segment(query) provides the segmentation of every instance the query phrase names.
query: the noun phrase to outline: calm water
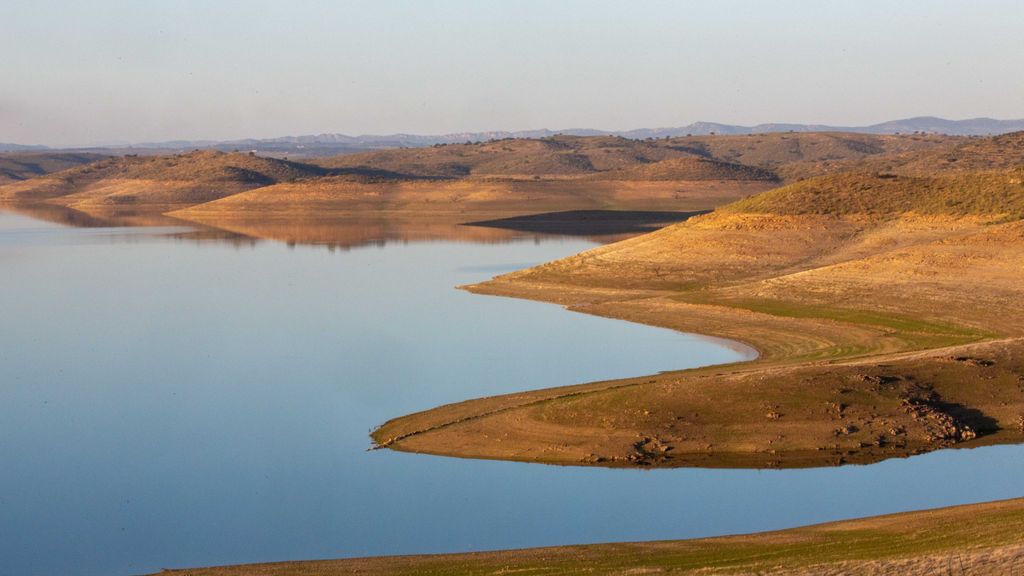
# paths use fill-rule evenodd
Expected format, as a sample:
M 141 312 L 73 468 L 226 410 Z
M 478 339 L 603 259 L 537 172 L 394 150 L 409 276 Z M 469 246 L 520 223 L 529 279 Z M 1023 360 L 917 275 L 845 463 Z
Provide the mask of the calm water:
M 603 470 L 453 459 L 367 450 L 367 431 L 390 417 L 469 397 L 736 360 L 741 353 L 698 337 L 567 312 L 551 305 L 467 294 L 452 287 L 592 247 L 584 240 L 551 239 L 492 244 L 440 242 L 399 244 L 339 251 L 269 242 L 200 242 L 175 236 L 176 229 L 67 228 L 0 212 L 0 575 L 130 575 L 171 567 L 343 556 L 457 551 L 620 540 L 680 538 L 769 529 L 855 516 L 1020 496 L 1024 451 L 1019 447 L 950 451 L 869 466 L 794 471 L 716 470 Z

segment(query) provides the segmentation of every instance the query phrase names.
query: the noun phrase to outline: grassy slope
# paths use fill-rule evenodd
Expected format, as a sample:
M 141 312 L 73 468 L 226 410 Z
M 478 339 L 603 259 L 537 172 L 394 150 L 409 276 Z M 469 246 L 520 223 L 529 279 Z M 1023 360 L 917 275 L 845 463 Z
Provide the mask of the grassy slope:
M 929 177 L 917 177 L 888 174 L 854 172 L 806 180 L 737 202 L 726 209 L 729 213 L 750 213 L 784 215 L 814 214 L 827 215 L 854 215 L 881 216 L 913 212 L 920 215 L 935 216 L 988 216 L 1015 219 L 1024 218 L 1024 167 L 999 171 L 941 175 Z
M 560 302 L 575 310 L 741 340 L 763 353 L 757 362 L 470 401 L 392 420 L 373 433 L 376 442 L 402 450 L 475 457 L 608 466 L 807 466 L 871 461 L 949 446 L 1023 441 L 1020 418 L 1024 416 L 1024 341 L 1024 250 L 1024 187 L 1016 170 L 930 178 L 881 178 L 868 174 L 829 176 L 797 183 L 744 200 L 706 216 L 469 288 L 474 291 Z M 1010 339 L 978 346 L 971 343 L 1002 338 Z
M 1007 575 L 1024 560 L 1020 537 L 1024 530 L 1024 499 L 861 519 L 760 534 L 695 540 L 577 546 L 466 554 L 291 562 L 164 571 L 164 576 L 330 576 L 346 574 L 380 575 L 409 574 L 433 575 L 544 574 L 631 574 L 671 572 L 675 574 L 748 574 L 766 572 L 791 574 L 888 573 L 923 575 L 942 573 L 952 564 L 976 574 Z

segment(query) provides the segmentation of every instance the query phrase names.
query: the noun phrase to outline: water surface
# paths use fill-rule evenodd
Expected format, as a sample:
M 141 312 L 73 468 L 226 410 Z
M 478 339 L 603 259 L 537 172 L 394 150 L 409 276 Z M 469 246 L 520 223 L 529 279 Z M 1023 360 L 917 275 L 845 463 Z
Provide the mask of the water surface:
M 178 228 L 69 228 L 0 212 L 0 575 L 129 575 L 182 566 L 404 553 L 444 552 L 605 541 L 680 538 L 770 529 L 856 516 L 1019 496 L 1024 452 L 1020 447 L 955 450 L 861 467 L 784 471 L 728 470 L 609 470 L 453 459 L 382 451 L 367 452 L 369 430 L 390 417 L 477 396 L 732 361 L 742 354 L 715 341 L 644 326 L 572 313 L 551 305 L 464 293 L 452 287 L 593 247 L 589 240 L 531 236 L 502 243 L 445 242 L 390 243 L 341 251 L 275 242 L 198 240 Z

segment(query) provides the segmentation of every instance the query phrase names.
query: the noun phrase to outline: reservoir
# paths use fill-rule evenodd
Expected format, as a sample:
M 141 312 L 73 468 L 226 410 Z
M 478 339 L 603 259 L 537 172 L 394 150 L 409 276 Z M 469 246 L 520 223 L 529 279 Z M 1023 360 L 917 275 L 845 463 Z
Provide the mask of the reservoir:
M 0 575 L 128 576 L 176 567 L 391 554 L 435 553 L 597 542 L 685 538 L 775 529 L 830 520 L 1020 496 L 1024 448 L 1017 446 L 945 451 L 865 466 L 800 470 L 625 470 L 466 460 L 369 449 L 369 431 L 390 418 L 468 398 L 743 360 L 750 351 L 713 339 L 570 312 L 550 304 L 470 294 L 454 288 L 597 246 L 598 239 L 526 232 L 429 238 L 423 241 L 380 239 L 343 246 L 262 240 L 175 225 L 152 227 L 71 227 L 0 211 Z

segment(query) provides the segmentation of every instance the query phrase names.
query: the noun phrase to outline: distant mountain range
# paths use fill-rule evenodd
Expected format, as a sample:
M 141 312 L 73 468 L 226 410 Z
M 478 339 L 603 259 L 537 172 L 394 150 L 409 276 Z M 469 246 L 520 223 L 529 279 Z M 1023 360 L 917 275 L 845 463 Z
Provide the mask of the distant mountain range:
M 102 147 L 106 149 L 178 150 L 215 149 L 226 151 L 239 150 L 252 150 L 271 153 L 289 153 L 309 155 L 352 152 L 367 150 L 485 141 L 508 138 L 543 138 L 558 135 L 591 136 L 608 135 L 637 139 L 720 134 L 731 135 L 777 132 L 852 132 L 876 134 L 891 134 L 921 132 L 968 136 L 994 135 L 1024 130 L 1024 119 L 1006 120 L 983 118 L 955 120 L 924 116 L 885 122 L 866 126 L 841 126 L 774 123 L 745 126 L 706 122 L 698 122 L 679 127 L 637 129 L 625 131 L 609 131 L 581 128 L 558 130 L 545 129 L 517 131 L 468 132 L 433 135 L 400 134 L 351 136 L 338 133 L 281 137 L 264 139 L 247 139 L 220 141 L 203 140 L 199 141 L 185 140 L 140 143 L 132 145 Z M 44 146 L 28 146 L 0 143 L 0 151 L 35 151 L 49 149 Z
M 28 152 L 49 150 L 49 148 L 45 146 L 31 145 L 21 145 L 17 144 L 0 142 L 0 152 Z

